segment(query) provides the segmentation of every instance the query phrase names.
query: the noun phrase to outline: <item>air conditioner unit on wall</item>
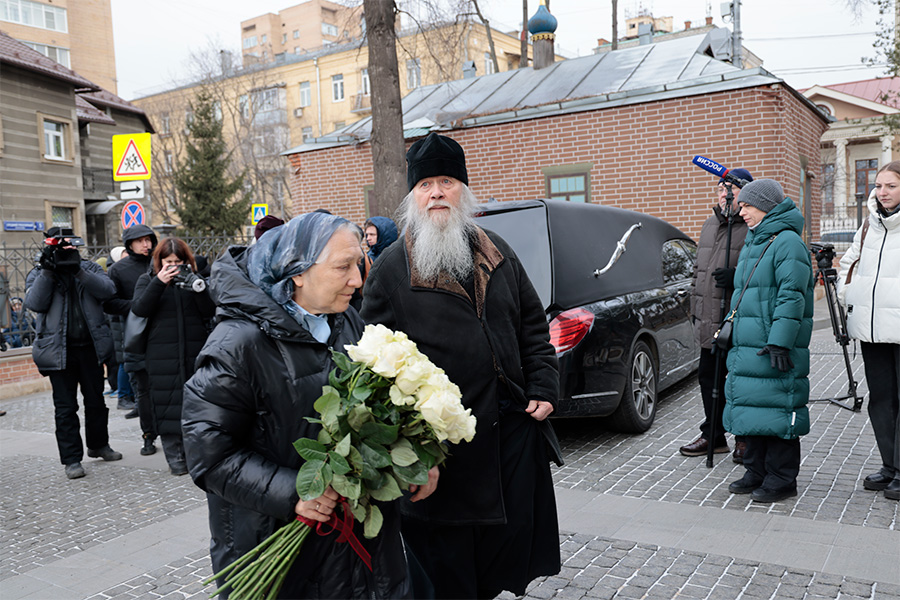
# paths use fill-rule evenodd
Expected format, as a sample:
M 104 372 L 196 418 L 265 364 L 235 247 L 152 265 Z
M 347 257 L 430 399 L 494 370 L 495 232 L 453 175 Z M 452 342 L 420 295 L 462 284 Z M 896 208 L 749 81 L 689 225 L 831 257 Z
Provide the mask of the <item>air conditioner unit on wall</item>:
M 294 116 L 298 118 L 302 117 L 303 113 L 303 109 L 301 108 L 295 108 L 293 112 Z

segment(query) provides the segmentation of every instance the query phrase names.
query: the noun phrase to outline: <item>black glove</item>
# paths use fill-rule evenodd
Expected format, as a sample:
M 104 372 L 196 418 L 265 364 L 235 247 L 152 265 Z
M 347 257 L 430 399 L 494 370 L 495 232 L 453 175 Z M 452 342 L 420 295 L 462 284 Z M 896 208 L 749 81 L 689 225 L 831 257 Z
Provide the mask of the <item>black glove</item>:
M 55 258 L 55 253 L 56 249 L 54 246 L 46 245 L 43 249 L 39 258 L 39 263 L 42 269 L 50 271 L 55 271 L 56 267 Z
M 713 271 L 712 274 L 716 281 L 716 287 L 726 289 L 734 289 L 735 268 L 731 267 L 729 268 L 719 268 Z
M 782 372 L 786 372 L 793 369 L 794 365 L 789 356 L 789 350 L 786 348 L 774 345 L 767 345 L 756 353 L 761 356 L 765 354 L 770 354 L 771 364 L 772 368 Z

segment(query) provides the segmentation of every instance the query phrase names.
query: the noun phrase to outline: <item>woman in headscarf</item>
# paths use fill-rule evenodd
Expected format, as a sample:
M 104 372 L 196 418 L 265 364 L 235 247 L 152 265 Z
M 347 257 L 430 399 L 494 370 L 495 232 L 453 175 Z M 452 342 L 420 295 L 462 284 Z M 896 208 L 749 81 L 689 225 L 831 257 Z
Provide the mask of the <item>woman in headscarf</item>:
M 301 502 L 294 486 L 302 460 L 291 444 L 300 437 L 316 438 L 319 427 L 303 418 L 316 415 L 313 406 L 334 367 L 330 351 L 359 341 L 364 324 L 349 303 L 355 289 L 361 285 L 357 262 L 362 258 L 360 229 L 339 216 L 310 212 L 264 234 L 252 248 L 232 247 L 214 263 L 210 283 L 219 321 L 198 359 L 196 373 L 185 386 L 183 420 L 184 444 L 190 473 L 196 484 L 207 492 L 213 569 L 217 573 L 298 516 L 325 523 L 337 508 L 338 495 L 329 487 L 320 498 Z M 372 557 L 371 572 L 348 543 L 335 543 L 337 534 L 308 536 L 282 587 L 280 598 L 408 598 L 410 591 L 397 514 L 391 503 L 382 508 L 385 518 L 380 535 L 371 541 L 363 538 L 361 525 L 353 523 L 357 536 Z

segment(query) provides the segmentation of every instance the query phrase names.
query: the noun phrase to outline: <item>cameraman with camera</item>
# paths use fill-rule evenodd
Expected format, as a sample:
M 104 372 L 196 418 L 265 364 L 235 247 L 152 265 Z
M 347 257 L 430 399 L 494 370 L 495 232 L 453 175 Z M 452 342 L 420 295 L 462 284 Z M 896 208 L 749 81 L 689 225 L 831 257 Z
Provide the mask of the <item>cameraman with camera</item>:
M 26 279 L 25 306 L 36 314 L 36 338 L 32 348 L 33 359 L 41 374 L 50 378 L 55 412 L 56 436 L 61 462 L 69 479 L 84 477 L 85 472 L 81 464 L 84 452 L 78 415 L 77 389 L 80 385 L 84 401 L 85 430 L 88 456 L 109 461 L 121 460 L 122 454 L 111 449 L 108 443 L 108 411 L 103 398 L 104 379 L 103 365 L 113 354 L 113 342 L 101 304 L 115 295 L 115 286 L 98 264 L 82 259 L 77 249 L 85 243 L 70 230 L 54 227 L 46 233 L 45 246 L 39 258 L 39 265 L 29 273 Z
M 147 317 L 145 363 L 149 381 L 152 414 L 168 465 L 173 476 L 187 474 L 181 430 L 181 419 L 183 387 L 194 371 L 194 363 L 208 336 L 208 325 L 216 312 L 204 279 L 196 274 L 196 261 L 188 245 L 182 239 L 171 237 L 161 240 L 151 256 L 152 272 L 141 275 L 135 287 L 131 310 L 137 317 Z

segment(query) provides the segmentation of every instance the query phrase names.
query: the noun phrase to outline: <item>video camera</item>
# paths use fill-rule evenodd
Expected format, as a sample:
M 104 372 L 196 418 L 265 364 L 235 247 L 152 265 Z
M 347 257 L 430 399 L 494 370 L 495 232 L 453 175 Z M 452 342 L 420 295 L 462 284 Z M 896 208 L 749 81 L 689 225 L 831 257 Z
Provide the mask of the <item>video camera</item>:
M 80 267 L 81 257 L 77 248 L 84 246 L 86 242 L 81 238 L 76 236 L 71 228 L 59 228 L 55 235 L 46 237 L 44 241 L 45 246 L 41 260 L 42 267 L 52 270 L 62 270 L 77 271 Z
M 820 270 L 832 270 L 833 262 L 836 255 L 835 254 L 834 245 L 827 243 L 811 243 L 809 247 L 817 262 L 817 265 Z
M 177 287 L 197 293 L 203 292 L 207 286 L 205 280 L 193 272 L 190 265 L 186 264 L 177 265 L 179 270 L 172 280 Z

